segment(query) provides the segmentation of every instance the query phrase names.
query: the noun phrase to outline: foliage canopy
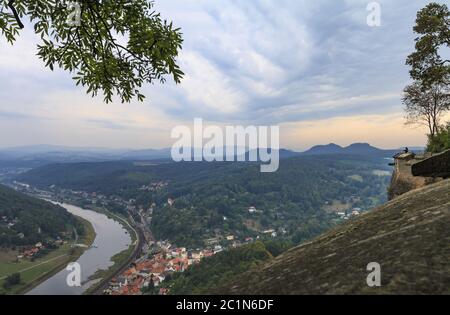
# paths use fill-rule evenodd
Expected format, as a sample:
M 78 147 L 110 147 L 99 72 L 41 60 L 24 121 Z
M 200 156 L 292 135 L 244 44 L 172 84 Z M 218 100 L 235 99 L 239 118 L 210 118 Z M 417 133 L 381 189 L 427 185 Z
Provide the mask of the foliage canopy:
M 411 68 L 410 74 L 413 79 L 421 82 L 425 87 L 429 87 L 435 84 L 450 84 L 450 60 L 444 60 L 440 54 L 440 50 L 445 47 L 450 48 L 450 12 L 447 6 L 443 4 L 431 3 L 418 12 L 414 31 L 419 35 L 416 39 L 415 51 L 407 58 L 407 63 Z
M 182 47 L 182 36 L 179 28 L 175 28 L 172 23 L 162 19 L 160 15 L 153 10 L 154 1 L 142 0 L 80 0 L 76 2 L 57 0 L 0 0 L 0 33 L 12 45 L 19 35 L 22 28 L 26 27 L 22 22 L 23 17 L 27 17 L 41 41 L 37 48 L 37 54 L 52 71 L 56 66 L 71 73 L 77 85 L 81 85 L 87 89 L 87 93 L 96 96 L 99 92 L 103 93 L 105 102 L 111 102 L 115 94 L 124 102 L 130 102 L 134 97 L 143 102 L 145 96 L 140 92 L 144 83 L 165 82 L 166 76 L 171 75 L 176 83 L 180 82 L 183 76 L 176 59 Z

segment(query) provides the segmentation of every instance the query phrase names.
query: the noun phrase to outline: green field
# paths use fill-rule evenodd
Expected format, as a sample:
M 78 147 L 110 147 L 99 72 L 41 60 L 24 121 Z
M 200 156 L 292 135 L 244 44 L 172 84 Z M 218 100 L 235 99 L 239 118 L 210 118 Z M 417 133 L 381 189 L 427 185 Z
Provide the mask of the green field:
M 26 292 L 62 269 L 69 263 L 76 260 L 85 250 L 80 248 L 73 249 L 70 244 L 66 244 L 52 251 L 47 255 L 34 261 L 25 258 L 16 263 L 17 251 L 2 251 L 0 254 L 0 295 L 7 294 L 20 294 Z M 81 237 L 79 242 L 87 245 L 91 245 L 95 238 L 95 231 L 89 222 L 80 218 L 85 226 L 86 234 Z M 21 277 L 21 283 L 7 290 L 2 286 L 6 277 L 15 273 L 20 273 Z
M 347 177 L 355 181 L 359 182 L 363 182 L 364 180 L 362 176 L 360 175 L 352 175 Z

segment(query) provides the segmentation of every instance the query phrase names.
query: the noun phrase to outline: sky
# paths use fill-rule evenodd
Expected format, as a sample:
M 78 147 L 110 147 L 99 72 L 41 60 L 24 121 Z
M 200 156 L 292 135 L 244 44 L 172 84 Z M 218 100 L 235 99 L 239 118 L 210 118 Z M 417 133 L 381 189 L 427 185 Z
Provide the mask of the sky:
M 381 27 L 370 27 L 367 22 L 369 0 L 155 0 L 155 9 L 183 30 L 184 45 L 178 61 L 186 75 L 181 84 L 177 85 L 171 82 L 146 86 L 143 90 L 147 97 L 145 102 L 103 104 L 101 97 L 92 98 L 81 88 L 75 87 L 70 74 L 59 70 L 52 72 L 35 56 L 37 40 L 29 24 L 13 47 L 0 37 L 0 147 L 8 147 L 41 144 L 119 148 L 168 148 L 176 141 L 170 138 L 171 130 L 178 125 L 192 126 L 195 117 L 203 118 L 205 125 L 231 126 L 238 125 L 279 125 L 281 147 L 299 150 L 306 149 L 316 144 L 336 143 L 346 145 L 356 142 L 368 142 L 381 148 L 397 148 L 407 146 L 424 146 L 426 128 L 406 126 L 401 101 L 403 88 L 410 82 L 405 59 L 414 49 L 414 35 L 412 29 L 417 11 L 430 2 L 418 0 L 391 0 L 377 1 L 381 6 Z

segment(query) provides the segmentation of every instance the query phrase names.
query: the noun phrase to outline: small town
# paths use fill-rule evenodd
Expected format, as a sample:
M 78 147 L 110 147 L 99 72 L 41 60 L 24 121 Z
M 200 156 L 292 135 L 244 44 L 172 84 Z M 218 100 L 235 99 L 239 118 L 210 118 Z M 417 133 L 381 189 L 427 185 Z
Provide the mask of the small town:
M 213 256 L 217 252 L 207 249 L 196 251 L 189 251 L 185 248 L 178 248 L 172 245 L 168 242 L 157 242 L 154 246 L 159 249 L 159 253 L 147 255 L 138 259 L 130 265 L 128 269 L 119 276 L 113 278 L 109 284 L 109 288 L 102 293 L 109 295 L 138 295 L 153 289 L 158 295 L 166 295 L 169 291 L 162 283 L 175 272 L 183 272 L 193 265 L 198 263 L 204 258 Z

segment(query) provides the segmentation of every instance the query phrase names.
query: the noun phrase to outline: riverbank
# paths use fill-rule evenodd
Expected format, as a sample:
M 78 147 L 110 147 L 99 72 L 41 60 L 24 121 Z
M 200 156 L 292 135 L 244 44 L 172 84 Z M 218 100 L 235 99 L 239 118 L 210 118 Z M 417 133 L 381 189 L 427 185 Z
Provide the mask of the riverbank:
M 75 261 L 83 254 L 86 248 L 72 247 L 72 244 L 66 244 L 51 252 L 44 257 L 33 262 L 11 263 L 2 267 L 8 270 L 8 274 L 16 273 L 20 273 L 21 277 L 21 284 L 15 286 L 5 291 L 2 285 L 4 279 L 0 282 L 0 294 L 4 294 L 17 295 L 24 294 L 36 287 L 62 270 L 71 262 Z M 93 244 L 96 234 L 94 229 L 90 222 L 80 217 L 75 216 L 84 227 L 84 232 L 76 242 L 84 244 L 89 248 Z
M 110 259 L 114 264 L 105 270 L 99 270 L 88 279 L 91 281 L 98 281 L 98 282 L 85 291 L 83 295 L 102 294 L 103 289 L 110 281 L 114 277 L 122 272 L 134 259 L 138 255 L 140 251 L 142 238 L 134 227 L 129 223 L 127 219 L 117 214 L 112 213 L 105 208 L 90 206 L 91 210 L 104 214 L 109 218 L 117 221 L 127 230 L 132 240 L 132 244 L 125 250 L 117 254 Z
M 109 218 L 116 221 L 124 227 L 130 235 L 131 238 L 133 243 L 137 242 L 138 237 L 138 233 L 136 230 L 129 222 L 124 216 L 112 212 L 103 207 L 93 206 L 88 206 L 87 208 L 91 210 L 99 213 L 104 214 Z
M 89 221 L 94 227 L 97 234 L 94 245 L 84 252 L 77 261 L 81 268 L 80 273 L 81 286 L 67 286 L 66 281 L 67 273 L 64 269 L 26 294 L 32 295 L 81 295 L 101 280 L 93 281 L 90 278 L 100 269 L 107 269 L 114 264 L 111 260 L 112 257 L 128 249 L 133 243 L 130 235 L 121 223 L 108 217 L 105 214 L 94 211 L 85 207 L 81 208 L 72 204 L 63 203 L 62 206 L 66 208 L 69 212 L 75 215 L 80 216 Z

